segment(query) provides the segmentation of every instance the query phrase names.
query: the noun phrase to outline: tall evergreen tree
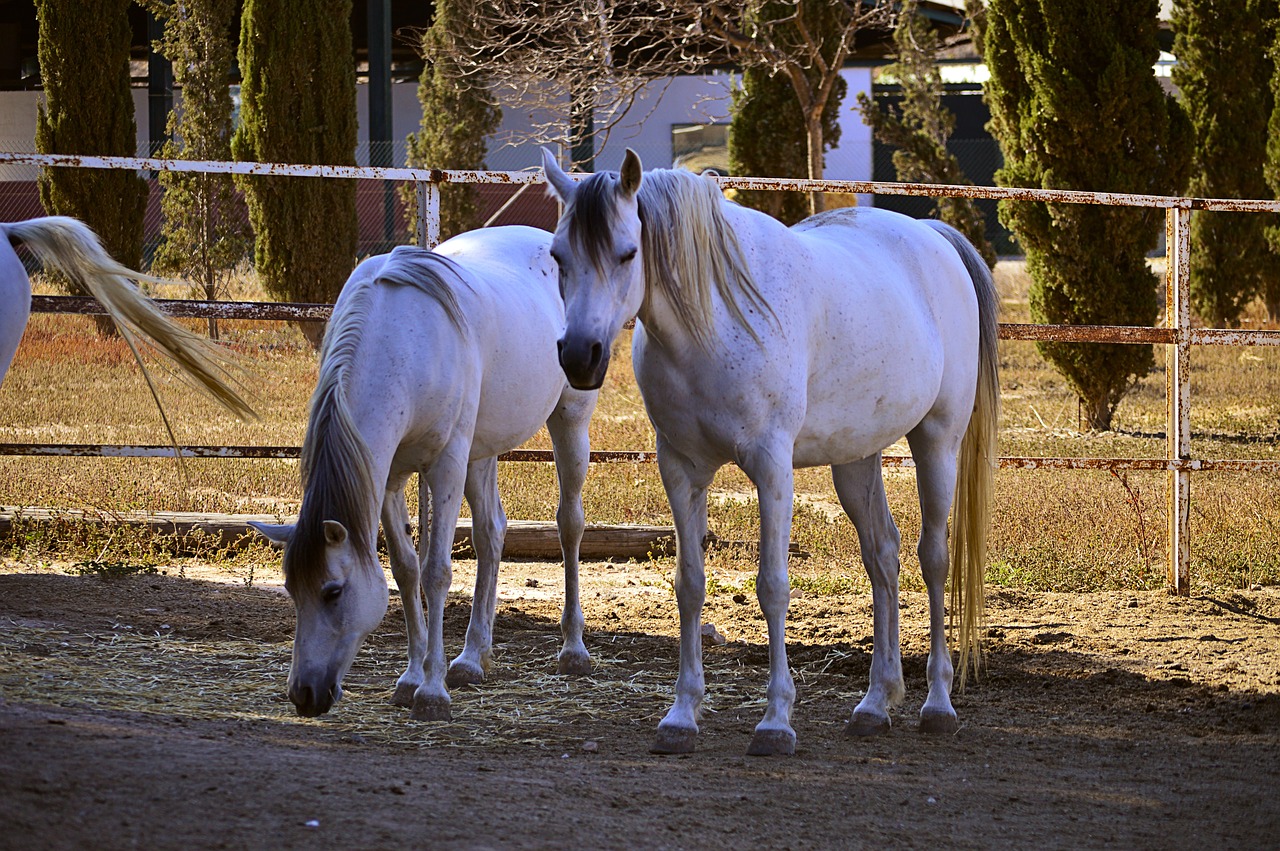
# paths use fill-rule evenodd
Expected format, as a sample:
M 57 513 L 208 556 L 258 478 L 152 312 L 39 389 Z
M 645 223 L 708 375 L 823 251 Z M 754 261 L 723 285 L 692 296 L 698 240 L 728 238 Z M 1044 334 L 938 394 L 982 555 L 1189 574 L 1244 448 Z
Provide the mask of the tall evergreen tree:
M 161 153 L 164 157 L 193 160 L 230 160 L 233 104 L 228 83 L 234 57 L 232 34 L 237 0 L 148 0 L 145 6 L 165 24 L 164 35 L 155 48 L 173 64 L 175 83 L 182 93 L 181 107 L 169 115 L 168 128 L 171 137 Z M 196 282 L 206 299 L 213 300 L 223 296 L 234 267 L 244 258 L 250 243 L 241 200 L 230 175 L 183 172 L 161 172 L 159 179 L 164 192 L 161 205 L 163 215 L 162 242 L 153 261 L 153 270 L 166 275 L 179 275 Z M 217 320 L 209 318 L 210 335 L 217 339 Z
M 1178 60 L 1172 73 L 1194 128 L 1195 144 L 1190 194 L 1200 197 L 1255 199 L 1273 197 L 1264 175 L 1268 123 L 1275 101 L 1271 88 L 1258 82 L 1271 79 L 1276 71 L 1268 50 L 1272 36 L 1261 24 L 1270 21 L 1273 28 L 1278 17 L 1278 0 L 1180 0 L 1174 7 L 1175 54 Z M 1215 326 L 1236 326 L 1244 307 L 1271 282 L 1280 282 L 1280 253 L 1270 247 L 1265 236 L 1267 217 L 1257 213 L 1197 212 L 1192 214 L 1191 231 L 1190 279 L 1192 305 L 1206 322 Z
M 946 143 L 955 127 L 955 115 L 942 105 L 943 83 L 935 59 L 939 44 L 937 33 L 923 15 L 918 14 L 918 0 L 907 0 L 902 7 L 894 36 L 897 55 L 894 63 L 882 69 L 882 73 L 897 78 L 904 92 L 900 109 L 878 108 L 867 94 L 859 92 L 857 97 L 864 122 L 871 127 L 878 141 L 896 147 L 892 158 L 899 181 L 959 185 L 973 185 L 963 172 L 956 156 L 946 149 Z M 980 252 L 990 267 L 994 268 L 997 258 L 995 249 L 987 239 L 985 218 L 971 198 L 936 198 L 938 218 L 961 231 Z
M 354 62 L 350 24 L 352 0 L 246 0 L 242 13 L 239 58 L 242 76 L 240 124 L 232 140 L 232 151 L 238 160 L 303 164 L 354 165 L 357 130 Z M 355 262 L 357 231 L 354 181 L 305 177 L 249 177 L 242 182 L 255 234 L 255 260 L 259 277 L 267 291 L 278 298 L 307 302 L 333 302 Z M 322 335 L 321 323 L 300 323 L 308 338 L 317 346 Z
M 993 116 L 990 127 L 1000 143 L 1006 163 L 995 177 L 1003 186 L 1176 195 L 1186 185 L 1191 143 L 1189 123 L 1173 99 L 1164 93 L 1151 70 L 1158 57 L 1157 0 L 990 0 L 982 43 L 991 78 L 985 92 Z M 1157 280 L 1146 264 L 1145 253 L 1155 245 L 1164 218 L 1162 209 L 1005 201 L 1000 204 L 1001 219 L 1023 246 L 1032 283 L 1030 298 L 1033 319 L 1046 323 L 1151 325 L 1158 317 Z M 1116 405 L 1153 364 L 1152 347 L 1116 344 L 1039 343 L 1039 351 L 1066 378 L 1080 398 L 1090 428 L 1109 430 Z
M 129 54 L 132 35 L 127 15 L 131 0 L 37 0 L 38 54 L 44 97 L 37 114 L 36 148 L 39 153 L 134 157 L 138 152 L 130 83 Z M 143 225 L 148 186 L 133 170 L 54 168 L 42 169 L 38 182 L 41 203 L 48 213 L 76 217 L 92 227 L 114 258 L 133 269 L 141 268 Z M 99 316 L 98 329 L 104 333 L 115 333 L 111 319 Z
M 1273 22 L 1268 34 L 1271 40 L 1268 53 L 1275 69 L 1270 84 L 1273 106 L 1269 117 L 1264 175 L 1274 197 L 1280 197 L 1280 22 Z M 1280 322 L 1280 277 L 1274 277 L 1262 284 L 1261 295 L 1268 311 L 1270 322 Z M 1266 233 L 1273 250 L 1280 253 L 1280 226 L 1268 226 Z
M 756 63 L 743 69 L 741 85 L 733 93 L 728 143 L 729 169 L 734 175 L 791 178 L 810 178 L 810 132 L 793 83 L 786 74 Z M 798 221 L 812 212 L 808 193 L 740 190 L 735 196 L 740 203 L 771 215 L 788 224 Z M 816 41 L 833 46 L 844 21 L 832 4 L 819 0 L 800 0 L 801 12 Z M 822 111 L 819 125 L 823 159 L 826 151 L 838 145 L 840 134 L 838 112 L 848 86 L 842 77 L 836 79 Z M 764 21 L 773 21 L 797 14 L 797 0 L 764 3 L 756 14 Z M 800 35 L 786 36 L 787 24 L 774 24 L 774 39 L 799 51 Z M 812 89 L 818 89 L 822 74 L 814 63 L 804 70 Z
M 476 71 L 464 72 L 459 66 L 456 56 L 467 40 L 465 26 L 470 17 L 459 8 L 476 0 L 438 0 L 432 26 L 423 33 L 421 49 L 425 61 L 418 89 L 422 112 L 419 132 L 408 136 L 408 164 L 412 167 L 471 170 L 484 168 L 487 136 L 496 130 L 501 118 L 501 112 L 486 87 L 487 80 Z M 477 186 L 468 184 L 442 185 L 440 197 L 440 234 L 442 239 L 480 226 Z

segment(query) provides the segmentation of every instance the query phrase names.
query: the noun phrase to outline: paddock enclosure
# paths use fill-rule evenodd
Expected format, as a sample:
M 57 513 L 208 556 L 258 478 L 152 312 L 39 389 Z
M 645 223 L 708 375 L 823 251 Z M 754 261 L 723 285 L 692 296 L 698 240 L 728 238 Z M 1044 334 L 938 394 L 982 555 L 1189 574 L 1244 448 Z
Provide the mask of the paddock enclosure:
M 0 847 L 303 847 L 321 842 L 353 847 L 764 847 L 1154 848 L 1271 847 L 1280 812 L 1280 590 L 1267 574 L 1201 584 L 1235 548 L 1273 551 L 1276 414 L 1265 402 L 1231 414 L 1257 431 L 1193 419 L 1181 444 L 1162 396 L 1176 359 L 1135 391 L 1143 407 L 1117 434 L 1085 438 L 1071 430 L 1073 411 L 1049 407 L 1026 386 L 1007 386 L 1004 476 L 1027 477 L 1047 495 L 1002 508 L 1001 526 L 1042 536 L 1031 555 L 1072 546 L 1044 526 L 1058 519 L 1046 506 L 1061 497 L 1068 512 L 1101 494 L 1121 545 L 1139 548 L 1154 580 L 1130 589 L 1123 574 L 1085 594 L 1019 584 L 1025 565 L 1012 555 L 993 565 L 987 617 L 989 655 L 981 676 L 953 698 L 964 724 L 941 743 L 916 731 L 927 650 L 926 603 L 904 539 L 902 642 L 908 693 L 889 736 L 856 742 L 841 731 L 869 676 L 872 613 L 855 551 L 844 548 L 813 485 L 797 507 L 820 531 L 796 543 L 787 642 L 797 686 L 797 756 L 762 760 L 743 756 L 767 677 L 766 637 L 751 581 L 749 541 L 720 540 L 711 553 L 706 621 L 707 707 L 697 754 L 661 759 L 646 752 L 678 662 L 670 558 L 584 559 L 582 597 L 594 675 L 574 679 L 554 673 L 563 572 L 557 561 L 508 560 L 501 571 L 492 678 L 454 691 L 453 722 L 420 724 L 389 703 L 406 641 L 398 598 L 356 660 L 343 701 L 323 719 L 298 719 L 284 694 L 294 616 L 271 553 L 205 547 L 196 558 L 168 554 L 138 539 L 123 556 L 72 561 L 20 536 L 84 542 L 78 525 L 19 529 L 0 551 Z M 110 383 L 100 422 L 12 429 L 3 464 L 47 464 L 54 492 L 88 509 L 159 480 L 177 494 L 181 481 L 145 424 L 128 424 L 124 394 Z M 254 443 L 247 427 L 196 410 L 188 454 L 195 484 L 176 508 L 221 505 L 219 489 L 258 494 L 246 512 L 288 514 L 290 498 L 267 487 L 292 473 L 297 436 Z M 1199 330 L 1175 302 L 1167 328 L 1046 330 L 1006 321 L 1001 334 L 1015 348 L 1038 334 L 1124 335 L 1174 352 L 1222 351 L 1234 382 L 1272 388 L 1276 332 Z M 644 436 L 637 429 L 621 444 L 592 443 L 598 465 L 620 473 L 623 485 L 587 496 L 588 521 L 657 523 L 664 508 Z M 1163 495 L 1191 479 L 1188 583 L 1173 571 Z M 188 315 L 300 318 L 326 316 L 326 307 L 195 303 L 167 302 Z M 444 625 L 450 654 L 461 646 L 474 563 L 458 557 Z M 0 398 L 23 388 L 35 409 L 57 381 L 56 344 L 36 338 L 39 364 Z M 1170 211 L 1173 278 L 1186 272 L 1177 252 L 1194 199 L 1157 199 Z M 505 464 L 505 486 L 518 477 L 555 496 L 547 463 Z M 279 380 L 299 386 L 277 406 L 303 405 L 315 378 L 299 366 Z M 1181 373 L 1194 415 L 1207 385 L 1199 360 Z M 1249 519 L 1262 532 L 1248 542 L 1215 525 L 1218 515 Z M 728 486 L 712 512 L 735 516 L 750 495 Z M 465 180 L 468 174 L 412 172 L 428 203 L 437 179 Z M 1131 556 L 1098 550 L 1099 573 Z M 189 167 L 187 163 L 128 160 L 126 168 Z M 112 364 L 113 353 L 85 344 L 80 355 Z M 254 330 L 265 341 L 254 351 L 284 347 L 272 331 Z M 44 305 L 92 311 L 92 306 L 50 298 Z M 608 414 L 631 430 L 626 406 Z

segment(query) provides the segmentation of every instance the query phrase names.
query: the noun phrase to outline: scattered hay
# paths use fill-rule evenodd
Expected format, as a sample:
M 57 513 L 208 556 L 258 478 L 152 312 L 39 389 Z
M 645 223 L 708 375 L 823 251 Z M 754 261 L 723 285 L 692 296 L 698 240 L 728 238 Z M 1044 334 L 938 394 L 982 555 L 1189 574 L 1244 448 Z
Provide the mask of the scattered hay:
M 405 661 L 403 648 L 367 643 L 346 679 L 343 699 L 331 713 L 316 719 L 298 718 L 285 694 L 291 649 L 289 643 L 269 643 L 230 637 L 210 642 L 161 631 L 145 635 L 119 623 L 99 632 L 60 629 L 35 621 L 0 620 L 0 694 L 9 702 L 29 702 L 205 720 L 231 720 L 319 728 L 344 740 L 403 749 L 516 745 L 550 749 L 597 736 L 620 718 L 652 728 L 669 706 L 677 666 L 674 641 L 646 636 L 597 634 L 590 637 L 596 673 L 581 679 L 551 673 L 559 644 L 557 636 L 522 632 L 513 640 L 495 645 L 495 664 L 486 684 L 452 690 L 453 722 L 417 723 L 389 699 Z M 705 649 L 708 689 L 706 713 L 739 712 L 752 720 L 763 711 L 767 664 L 761 647 L 734 643 Z M 851 682 L 827 670 L 855 653 L 827 647 L 826 652 L 792 665 L 802 704 L 833 699 L 847 706 Z

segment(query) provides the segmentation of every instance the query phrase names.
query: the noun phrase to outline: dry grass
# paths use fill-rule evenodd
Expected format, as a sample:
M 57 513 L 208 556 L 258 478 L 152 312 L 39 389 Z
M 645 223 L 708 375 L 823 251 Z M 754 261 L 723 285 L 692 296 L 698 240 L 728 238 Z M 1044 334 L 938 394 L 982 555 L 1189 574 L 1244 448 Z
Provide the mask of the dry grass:
M 1007 585 L 1045 590 L 1143 589 L 1164 585 L 1164 475 L 1033 471 L 1001 471 L 992 528 L 990 579 Z M 0 442 L 164 443 L 160 420 L 124 344 L 97 337 L 88 318 L 44 315 L 34 317 L 0 394 Z M 1 503 L 118 511 L 171 510 L 292 514 L 300 501 L 296 464 L 286 460 L 198 460 L 187 462 L 187 482 L 172 461 L 0 457 Z M 1162 457 L 1164 450 L 1164 377 L 1161 359 L 1120 406 L 1112 433 L 1082 432 L 1076 401 L 1061 378 L 1043 363 L 1030 342 L 1001 343 L 1003 455 Z M 222 336 L 257 368 L 252 384 L 261 421 L 241 424 L 176 379 L 166 382 L 164 395 L 181 441 L 196 444 L 298 445 L 303 435 L 306 403 L 316 378 L 315 356 L 295 328 L 280 323 L 225 321 Z M 1280 583 L 1280 482 L 1267 475 L 1213 472 L 1192 477 L 1192 581 L 1204 590 Z M 1207 347 L 1193 352 L 1193 451 L 1198 458 L 1280 458 L 1280 350 Z M 794 561 L 793 582 L 816 592 L 866 586 L 851 525 L 840 515 L 827 470 L 798 470 L 794 538 L 808 557 Z M 670 516 L 656 467 L 651 464 L 595 464 L 584 495 L 591 523 L 670 523 Z M 623 336 L 592 426 L 593 449 L 653 449 L 653 437 L 629 367 L 629 338 Z M 107 537 L 65 528 L 54 533 L 29 532 L 5 545 L 14 557 L 158 561 L 166 557 L 161 546 L 134 532 Z M 553 520 L 557 488 L 550 464 L 502 464 L 501 488 L 510 518 Z M 752 485 L 736 468 L 717 476 L 710 528 L 725 541 L 752 541 L 759 535 Z M 910 471 L 886 471 L 889 500 L 903 533 L 903 586 L 920 587 L 914 551 L 919 514 Z M 1003 262 L 997 272 L 1005 321 L 1029 321 L 1026 274 L 1017 262 Z M 709 576 L 739 576 L 752 565 L 750 551 L 729 547 L 711 552 Z M 234 298 L 260 298 L 249 279 L 236 284 Z M 550 447 L 545 431 L 531 439 L 530 447 Z M 234 557 L 271 561 L 266 549 Z M 1264 327 L 1257 305 L 1247 319 L 1255 327 Z M 725 581 L 712 587 L 732 591 L 742 584 Z

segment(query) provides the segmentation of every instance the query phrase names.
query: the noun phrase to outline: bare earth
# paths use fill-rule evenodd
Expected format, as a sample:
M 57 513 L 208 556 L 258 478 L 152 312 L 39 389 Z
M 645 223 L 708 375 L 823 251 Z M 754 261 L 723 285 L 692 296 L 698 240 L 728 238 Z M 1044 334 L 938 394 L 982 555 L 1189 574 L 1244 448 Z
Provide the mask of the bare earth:
M 403 626 L 397 601 L 353 668 L 344 700 L 325 719 L 299 720 L 283 696 L 293 625 L 292 605 L 276 586 L 187 567 L 185 575 L 81 576 L 11 563 L 0 567 L 0 848 L 451 848 L 819 848 L 823 847 L 1264 848 L 1280 841 L 1280 588 L 1179 600 L 1160 593 L 1064 595 L 991 590 L 989 660 L 983 678 L 955 699 L 963 726 L 954 737 L 930 738 L 917 732 L 915 718 L 924 695 L 925 607 L 922 594 L 904 594 L 903 638 L 908 695 L 889 736 L 870 740 L 845 738 L 843 724 L 868 679 L 871 607 L 867 595 L 795 597 L 789 621 L 789 645 L 799 693 L 793 720 L 800 741 L 795 758 L 744 757 L 763 699 L 767 652 L 755 599 L 712 594 L 705 614 L 727 643 L 707 646 L 708 702 L 697 754 L 680 758 L 649 756 L 648 741 L 666 705 L 676 671 L 675 608 L 669 584 L 649 565 L 586 564 L 584 603 L 596 674 L 583 680 L 554 675 L 561 582 L 555 564 L 505 564 L 490 681 L 455 693 L 451 724 L 417 724 L 386 702 L 403 660 Z M 457 592 L 445 619 L 451 653 L 460 646 L 469 599 Z M 464 590 L 468 565 L 460 562 L 455 588 Z

